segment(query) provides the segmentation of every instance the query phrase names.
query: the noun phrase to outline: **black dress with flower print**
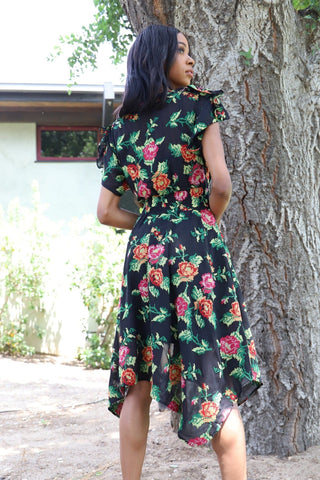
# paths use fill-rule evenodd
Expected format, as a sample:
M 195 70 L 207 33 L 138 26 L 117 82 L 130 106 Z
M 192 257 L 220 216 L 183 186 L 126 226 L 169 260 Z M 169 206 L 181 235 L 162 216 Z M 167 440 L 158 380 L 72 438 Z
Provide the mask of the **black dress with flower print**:
M 152 112 L 127 116 L 118 120 L 108 129 L 100 147 L 100 155 L 104 164 L 102 185 L 119 196 L 130 187 L 143 209 L 130 235 L 125 259 L 120 304 L 111 366 L 109 392 L 109 410 L 119 416 L 128 388 L 142 379 L 152 383 L 152 397 L 173 410 L 181 413 L 178 436 L 192 445 L 205 444 L 218 432 L 234 403 L 241 404 L 261 385 L 254 344 L 247 318 L 246 309 L 228 250 L 208 203 L 208 187 L 210 179 L 202 153 L 201 142 L 206 126 L 227 119 L 228 115 L 220 102 L 221 91 L 212 92 L 191 86 L 169 92 L 165 106 Z

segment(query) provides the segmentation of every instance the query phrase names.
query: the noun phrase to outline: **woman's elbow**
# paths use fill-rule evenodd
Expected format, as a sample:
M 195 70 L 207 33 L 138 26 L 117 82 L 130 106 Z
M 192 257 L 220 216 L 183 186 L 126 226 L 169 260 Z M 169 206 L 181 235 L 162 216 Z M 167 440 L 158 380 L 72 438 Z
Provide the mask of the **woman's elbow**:
M 100 223 L 104 225 L 110 225 L 110 210 L 106 207 L 105 207 L 98 205 L 97 210 L 97 217 Z
M 211 191 L 216 195 L 227 200 L 229 200 L 231 196 L 232 192 L 232 185 L 231 180 L 229 175 L 228 177 L 227 177 L 221 181 L 217 182 L 213 182 L 212 185 Z

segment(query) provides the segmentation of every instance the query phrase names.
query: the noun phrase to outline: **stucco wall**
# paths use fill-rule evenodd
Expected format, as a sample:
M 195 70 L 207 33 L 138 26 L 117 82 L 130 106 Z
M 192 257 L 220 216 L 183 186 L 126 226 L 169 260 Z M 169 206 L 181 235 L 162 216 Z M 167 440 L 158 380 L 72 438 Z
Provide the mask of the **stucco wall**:
M 95 215 L 98 196 L 100 188 L 100 173 L 94 162 L 60 163 L 36 163 L 36 124 L 0 123 L 0 170 L 1 174 L 0 191 L 0 203 L 5 210 L 12 199 L 19 197 L 21 206 L 32 207 L 32 180 L 38 180 L 41 204 L 48 204 L 45 214 L 51 221 L 65 221 L 65 226 L 74 217 L 81 217 L 87 214 Z M 66 281 L 67 269 L 68 251 L 75 255 L 81 240 L 76 238 L 68 238 L 66 228 L 66 235 L 49 255 L 51 260 L 50 277 L 48 288 L 49 298 L 45 297 L 46 313 L 42 318 L 34 318 L 46 332 L 45 337 L 41 340 L 35 336 L 28 338 L 28 343 L 36 347 L 38 352 L 75 356 L 79 347 L 83 347 L 85 343 L 85 335 L 83 328 L 86 312 L 78 293 L 70 290 L 70 280 Z M 88 325 L 90 331 L 94 326 Z
M 38 180 L 40 191 L 41 203 L 47 205 L 46 214 L 51 220 L 70 220 L 73 216 L 80 217 L 85 214 L 95 214 L 100 185 L 100 173 L 94 162 L 61 163 L 57 162 L 36 163 L 36 124 L 14 123 L 0 123 L 0 170 L 1 174 L 0 197 L 0 203 L 6 209 L 9 201 L 18 196 L 24 206 L 31 206 L 32 191 L 31 184 L 33 179 Z

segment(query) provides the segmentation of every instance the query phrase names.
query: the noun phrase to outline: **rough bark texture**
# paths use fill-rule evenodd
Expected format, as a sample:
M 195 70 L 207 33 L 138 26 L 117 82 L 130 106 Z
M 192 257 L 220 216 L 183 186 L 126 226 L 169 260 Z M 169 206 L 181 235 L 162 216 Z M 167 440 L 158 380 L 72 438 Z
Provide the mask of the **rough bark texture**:
M 320 321 L 320 203 L 319 198 L 320 176 L 320 151 L 319 88 L 320 82 L 319 51 L 314 46 L 318 40 L 307 35 L 303 22 L 293 9 L 291 0 L 216 0 L 192 0 L 185 2 L 165 0 L 121 0 L 135 31 L 139 31 L 149 23 L 162 23 L 174 25 L 185 33 L 190 43 L 198 74 L 198 83 L 213 89 L 222 88 L 225 92 L 224 103 L 232 119 L 221 126 L 229 169 L 232 175 L 234 193 L 230 207 L 224 217 L 225 233 L 247 302 L 263 375 L 264 385 L 257 395 L 242 410 L 246 426 L 248 451 L 253 454 L 269 454 L 292 455 L 320 442 Z M 239 53 L 250 51 L 253 57 L 247 60 Z

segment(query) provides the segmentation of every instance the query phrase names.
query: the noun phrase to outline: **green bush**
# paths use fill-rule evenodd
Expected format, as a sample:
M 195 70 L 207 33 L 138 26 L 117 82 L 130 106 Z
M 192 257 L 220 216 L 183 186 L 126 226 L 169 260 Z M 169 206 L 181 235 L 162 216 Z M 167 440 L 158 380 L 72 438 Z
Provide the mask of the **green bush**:
M 109 369 L 112 344 L 115 328 L 117 309 L 120 294 L 122 267 L 128 235 L 128 233 L 124 231 L 102 226 L 97 222 L 87 228 L 82 241 L 83 248 L 82 263 L 74 266 L 72 286 L 80 291 L 82 301 L 88 311 L 88 322 L 91 328 L 84 326 L 87 334 L 87 347 L 79 353 L 79 359 L 83 360 L 88 367 Z
M 45 229 L 42 223 L 42 215 L 37 184 L 33 184 L 33 210 L 22 208 L 17 200 L 11 202 L 6 215 L 2 209 L 0 213 L 0 352 L 12 355 L 29 355 L 34 353 L 34 348 L 27 345 L 25 336 L 29 333 L 35 333 L 41 338 L 43 332 L 37 324 L 36 318 L 44 312 L 44 307 L 42 301 L 45 289 L 45 282 L 48 273 L 46 269 L 46 253 L 47 245 L 45 237 Z

